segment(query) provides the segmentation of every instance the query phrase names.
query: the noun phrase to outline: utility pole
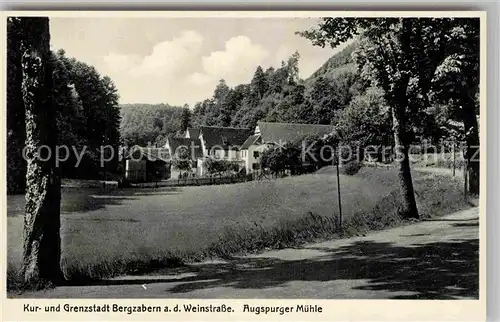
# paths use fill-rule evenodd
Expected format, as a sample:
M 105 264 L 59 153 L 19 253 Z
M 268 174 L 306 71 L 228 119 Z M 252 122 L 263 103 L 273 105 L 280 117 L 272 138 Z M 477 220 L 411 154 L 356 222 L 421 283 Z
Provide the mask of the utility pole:
M 456 154 L 455 149 L 455 145 L 456 145 L 455 141 L 453 141 L 452 150 L 452 154 L 453 170 L 453 177 L 455 177 L 455 171 L 456 167 L 455 162 L 456 164 L 455 156 Z
M 466 155 L 465 150 L 463 150 L 464 166 L 463 172 L 464 180 L 464 198 L 467 202 L 468 192 L 468 160 L 466 159 Z

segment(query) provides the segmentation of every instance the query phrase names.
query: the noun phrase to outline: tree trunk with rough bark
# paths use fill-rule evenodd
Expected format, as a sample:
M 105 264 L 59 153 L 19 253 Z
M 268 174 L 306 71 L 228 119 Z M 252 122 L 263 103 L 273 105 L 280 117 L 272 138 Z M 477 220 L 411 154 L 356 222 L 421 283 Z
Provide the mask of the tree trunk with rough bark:
M 395 152 L 395 161 L 397 165 L 398 173 L 398 180 L 401 198 L 401 203 L 397 213 L 404 218 L 419 218 L 415 197 L 409 161 L 408 148 L 409 142 L 406 123 L 409 100 L 407 92 L 410 81 L 411 72 L 407 67 L 412 62 L 406 61 L 406 57 L 411 57 L 412 49 L 410 43 L 411 36 L 413 33 L 413 24 L 412 20 L 406 19 L 401 19 L 402 32 L 399 36 L 399 42 L 401 46 L 402 56 L 395 59 L 399 60 L 398 65 L 399 75 L 394 78 L 393 86 L 386 85 L 384 89 L 388 95 L 388 100 L 391 110 L 393 125 L 393 129 Z
M 55 165 L 54 153 L 57 136 L 56 129 L 55 110 L 51 103 L 52 72 L 49 64 L 50 46 L 49 19 L 45 17 L 26 17 L 21 19 L 22 32 L 23 38 L 21 47 L 23 76 L 22 81 L 22 94 L 25 107 L 26 129 L 26 157 L 27 161 L 26 188 L 26 203 L 23 234 L 24 239 L 23 260 L 23 275 L 26 286 L 38 288 L 60 283 L 62 279 L 60 264 L 61 245 L 60 238 L 60 177 Z

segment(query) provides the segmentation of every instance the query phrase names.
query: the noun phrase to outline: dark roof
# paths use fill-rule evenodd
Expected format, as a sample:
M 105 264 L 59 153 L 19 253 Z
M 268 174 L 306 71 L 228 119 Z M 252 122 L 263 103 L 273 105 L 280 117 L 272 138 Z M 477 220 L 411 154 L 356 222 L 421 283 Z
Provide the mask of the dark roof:
M 188 128 L 187 131 L 189 133 L 189 137 L 193 139 L 197 139 L 199 137 L 200 129 L 192 128 Z
M 202 157 L 203 155 L 201 147 L 201 140 L 197 139 L 173 137 L 168 137 L 167 139 L 166 148 L 168 144 L 168 146 L 171 150 L 173 154 L 180 151 L 179 147 L 187 149 L 190 153 L 192 157 L 197 158 Z M 194 156 L 193 156 L 191 152 L 194 152 Z
M 134 146 L 128 151 L 124 154 L 125 159 L 131 159 L 138 160 L 146 158 L 150 161 L 154 161 L 161 160 L 159 161 L 170 162 L 171 158 L 169 151 L 165 148 L 158 148 L 146 147 Z
M 210 149 L 215 146 L 221 147 L 222 149 L 226 150 L 230 147 L 239 149 L 239 148 L 252 133 L 252 130 L 247 128 L 216 127 L 210 126 L 200 126 L 200 132 L 203 137 L 204 141 L 206 145 L 206 149 Z
M 258 122 L 261 138 L 264 143 L 279 143 L 283 144 L 287 142 L 291 142 L 299 140 L 308 135 L 324 135 L 330 133 L 334 129 L 332 125 L 304 124 L 288 123 L 260 122 Z
M 258 133 L 257 135 L 253 135 L 249 136 L 245 142 L 244 142 L 240 148 L 240 150 L 247 149 L 257 141 L 260 137 L 260 136 Z

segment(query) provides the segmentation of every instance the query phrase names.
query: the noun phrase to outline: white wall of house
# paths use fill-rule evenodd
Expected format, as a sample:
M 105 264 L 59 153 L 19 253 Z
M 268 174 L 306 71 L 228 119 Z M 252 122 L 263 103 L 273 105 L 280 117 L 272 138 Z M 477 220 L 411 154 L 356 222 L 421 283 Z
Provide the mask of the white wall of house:
M 228 159 L 233 160 L 241 160 L 240 153 L 240 151 L 236 150 L 229 150 L 228 153 Z
M 167 139 L 164 146 L 162 147 L 168 149 L 169 153 L 169 155 L 173 157 L 173 155 L 174 155 L 169 142 L 168 137 Z
M 225 158 L 225 151 L 220 149 L 212 149 L 214 150 L 210 151 L 216 159 L 221 159 Z
M 208 155 L 208 151 L 202 134 L 200 134 L 199 138 L 201 142 L 201 147 L 203 155 L 203 157 L 207 157 Z
M 206 170 L 203 166 L 203 162 L 206 158 L 210 157 L 214 157 L 218 159 L 223 159 L 233 161 L 237 161 L 241 162 L 241 167 L 244 166 L 244 158 L 242 158 L 241 151 L 235 150 L 230 150 L 228 151 L 220 149 L 207 149 L 203 136 L 200 132 L 199 138 L 201 142 L 201 149 L 203 154 L 203 158 L 198 158 L 197 163 L 197 172 L 196 170 L 197 175 L 201 176 L 206 174 Z

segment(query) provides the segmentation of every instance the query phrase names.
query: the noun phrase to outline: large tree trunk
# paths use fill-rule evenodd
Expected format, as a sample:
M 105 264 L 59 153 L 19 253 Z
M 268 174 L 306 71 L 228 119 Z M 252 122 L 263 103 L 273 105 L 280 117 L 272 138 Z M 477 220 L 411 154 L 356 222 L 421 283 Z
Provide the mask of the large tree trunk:
M 397 164 L 401 202 L 400 209 L 397 210 L 401 216 L 405 218 L 419 218 L 414 192 L 410 167 L 408 152 L 408 146 L 405 122 L 405 108 L 406 86 L 398 92 L 398 95 L 403 96 L 399 98 L 402 104 L 400 105 L 391 104 L 391 109 L 393 124 L 393 130 L 395 149 L 395 160 Z
M 463 119 L 466 136 L 466 145 L 465 158 L 467 162 L 468 180 L 468 192 L 473 195 L 479 195 L 480 186 L 479 177 L 480 179 L 479 147 L 480 143 L 479 138 L 479 130 L 474 99 L 469 95 L 463 98 L 462 97 L 463 107 Z
M 20 18 L 21 22 L 23 38 L 22 45 L 22 66 L 23 70 L 22 93 L 25 107 L 26 127 L 26 156 L 27 162 L 26 189 L 26 204 L 23 235 L 24 239 L 23 264 L 24 281 L 28 287 L 41 287 L 61 282 L 62 278 L 60 263 L 61 244 L 60 239 L 60 178 L 55 165 L 54 153 L 57 136 L 56 130 L 55 111 L 51 101 L 52 73 L 49 63 L 50 47 L 49 19 L 41 16 L 31 18 Z

